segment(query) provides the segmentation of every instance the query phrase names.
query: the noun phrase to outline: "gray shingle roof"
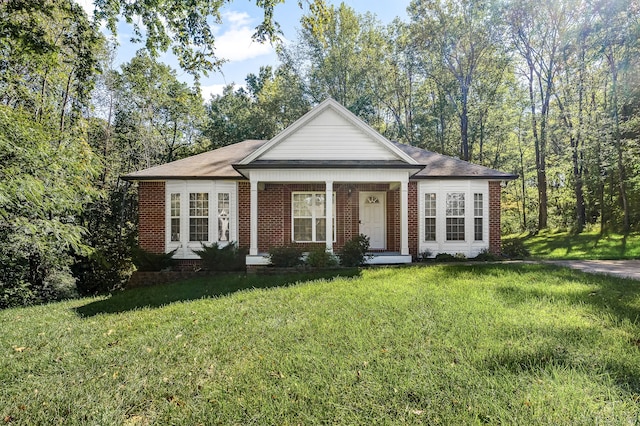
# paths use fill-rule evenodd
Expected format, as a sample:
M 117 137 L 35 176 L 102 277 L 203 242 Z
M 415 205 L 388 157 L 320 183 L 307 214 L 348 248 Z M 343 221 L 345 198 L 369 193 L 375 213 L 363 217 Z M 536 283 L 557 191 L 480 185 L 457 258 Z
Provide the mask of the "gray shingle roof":
M 503 172 L 475 164 L 459 159 L 396 142 L 392 142 L 397 146 L 413 158 L 420 164 L 425 165 L 425 168 L 411 177 L 415 179 L 424 179 L 435 178 L 444 179 L 459 178 L 511 180 L 517 178 L 517 175 Z
M 130 173 L 122 177 L 126 180 L 200 179 L 245 179 L 234 167 L 234 166 L 268 141 L 262 140 L 248 140 L 165 164 Z M 442 179 L 458 178 L 511 180 L 516 178 L 516 175 L 495 170 L 458 159 L 407 145 L 392 142 L 399 148 L 425 167 L 411 177 L 417 179 L 437 178 Z M 347 165 L 344 161 L 299 162 L 291 161 L 263 162 L 259 160 L 255 163 L 256 168 L 291 167 L 297 168 L 310 167 L 314 164 L 324 167 L 384 167 L 385 164 L 369 164 L 365 162 L 354 164 L 350 160 Z M 394 163 L 385 165 L 396 169 L 401 165 Z M 410 168 L 422 167 L 403 163 Z M 251 168 L 252 163 L 241 168 Z
M 122 177 L 126 180 L 151 180 L 174 179 L 243 179 L 242 175 L 233 168 L 233 164 L 237 163 L 264 144 L 267 140 L 247 140 L 241 142 L 182 159 L 165 164 L 130 173 Z

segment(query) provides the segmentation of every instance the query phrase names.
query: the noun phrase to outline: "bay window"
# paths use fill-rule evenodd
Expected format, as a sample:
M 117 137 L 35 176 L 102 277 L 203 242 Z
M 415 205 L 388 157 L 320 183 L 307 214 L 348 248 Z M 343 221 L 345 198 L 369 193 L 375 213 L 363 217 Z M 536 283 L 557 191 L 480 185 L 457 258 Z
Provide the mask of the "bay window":
M 465 241 L 465 193 L 460 192 L 446 193 L 446 241 Z

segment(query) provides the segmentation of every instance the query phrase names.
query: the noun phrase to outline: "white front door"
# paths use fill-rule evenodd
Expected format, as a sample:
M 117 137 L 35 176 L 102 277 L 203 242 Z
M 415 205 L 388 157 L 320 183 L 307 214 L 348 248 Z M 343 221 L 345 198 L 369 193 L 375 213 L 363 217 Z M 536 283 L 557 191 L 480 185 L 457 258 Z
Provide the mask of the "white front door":
M 386 232 L 385 219 L 386 204 L 385 199 L 386 192 L 359 192 L 359 215 L 360 225 L 359 230 L 360 234 L 364 234 L 370 238 L 370 249 L 382 250 L 386 248 L 386 240 L 385 236 Z

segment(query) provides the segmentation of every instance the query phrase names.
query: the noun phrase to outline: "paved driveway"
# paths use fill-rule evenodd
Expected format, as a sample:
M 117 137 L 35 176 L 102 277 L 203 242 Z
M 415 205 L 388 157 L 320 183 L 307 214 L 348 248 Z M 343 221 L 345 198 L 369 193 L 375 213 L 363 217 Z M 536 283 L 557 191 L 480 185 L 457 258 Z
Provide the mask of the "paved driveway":
M 608 274 L 609 275 L 640 280 L 640 260 L 560 260 L 556 261 L 547 261 L 543 262 L 567 267 L 590 273 Z

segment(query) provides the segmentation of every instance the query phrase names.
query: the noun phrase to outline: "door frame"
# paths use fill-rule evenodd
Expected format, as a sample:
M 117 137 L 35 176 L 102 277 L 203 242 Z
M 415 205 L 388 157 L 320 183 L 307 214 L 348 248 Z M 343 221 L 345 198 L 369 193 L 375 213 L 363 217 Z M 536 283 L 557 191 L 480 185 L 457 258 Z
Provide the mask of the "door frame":
M 386 191 L 360 191 L 359 194 L 359 213 L 358 217 L 359 227 L 359 234 L 362 234 L 362 215 L 364 204 L 366 197 L 374 195 L 378 197 L 381 201 L 382 209 L 382 219 L 383 223 L 382 234 L 382 247 L 371 247 L 372 250 L 386 250 L 387 246 L 387 208 Z

